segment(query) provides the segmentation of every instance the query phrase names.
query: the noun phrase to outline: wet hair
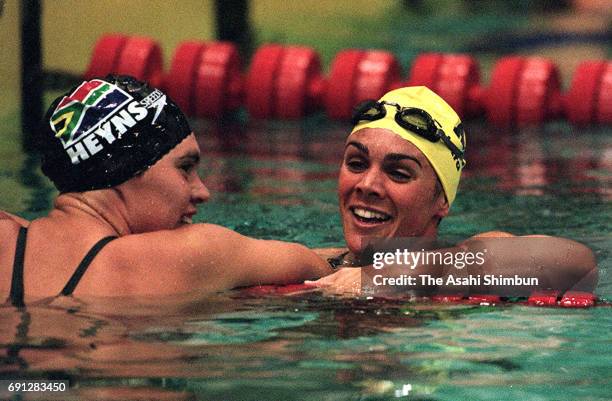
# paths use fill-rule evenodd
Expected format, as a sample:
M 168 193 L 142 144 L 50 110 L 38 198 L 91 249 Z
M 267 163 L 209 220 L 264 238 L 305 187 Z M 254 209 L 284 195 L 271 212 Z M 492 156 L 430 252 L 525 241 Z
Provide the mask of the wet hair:
M 41 158 L 41 170 L 55 185 L 60 192 L 80 192 L 116 186 L 147 170 L 191 133 L 189 123 L 177 105 L 163 92 L 129 76 L 110 75 L 102 79 L 94 79 L 83 82 L 56 99 L 49 108 L 37 133 L 37 143 Z

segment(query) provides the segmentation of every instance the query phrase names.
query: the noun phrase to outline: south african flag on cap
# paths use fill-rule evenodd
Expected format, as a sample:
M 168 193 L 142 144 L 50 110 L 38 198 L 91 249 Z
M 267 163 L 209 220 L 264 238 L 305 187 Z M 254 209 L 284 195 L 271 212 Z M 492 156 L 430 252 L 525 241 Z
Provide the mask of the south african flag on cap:
M 56 134 L 55 136 L 61 140 L 65 148 L 71 145 L 100 125 L 132 99 L 130 95 L 115 85 L 99 79 L 94 79 L 89 81 L 85 81 L 68 96 L 64 96 L 54 111 L 50 121 L 51 128 Z

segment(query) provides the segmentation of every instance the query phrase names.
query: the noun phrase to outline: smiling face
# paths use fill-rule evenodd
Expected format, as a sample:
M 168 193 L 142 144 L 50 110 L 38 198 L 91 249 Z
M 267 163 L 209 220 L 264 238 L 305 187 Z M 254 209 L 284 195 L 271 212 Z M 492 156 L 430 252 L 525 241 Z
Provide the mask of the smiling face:
M 438 221 L 448 214 L 449 207 L 443 192 L 436 190 L 437 176 L 425 156 L 411 143 L 389 130 L 380 128 L 366 128 L 353 133 L 347 140 L 338 185 L 339 204 L 347 247 L 354 253 L 358 253 L 363 249 L 361 240 L 367 237 L 388 238 L 393 237 L 436 236 Z
M 135 233 L 177 228 L 182 225 L 191 223 L 192 218 L 197 211 L 197 204 L 207 201 L 211 195 L 196 172 L 200 159 L 200 151 L 195 137 L 192 133 L 149 169 L 142 174 L 117 187 L 126 204 L 131 231 Z

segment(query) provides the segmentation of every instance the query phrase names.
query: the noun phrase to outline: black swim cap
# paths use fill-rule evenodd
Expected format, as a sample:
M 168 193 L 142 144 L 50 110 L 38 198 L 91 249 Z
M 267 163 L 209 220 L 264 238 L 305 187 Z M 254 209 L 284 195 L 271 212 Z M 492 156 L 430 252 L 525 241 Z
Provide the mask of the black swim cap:
M 42 158 L 41 167 L 44 174 L 51 179 L 60 192 L 79 192 L 116 186 L 144 171 L 153 165 L 191 133 L 188 121 L 176 104 L 161 91 L 131 77 L 110 75 L 104 78 L 85 81 L 54 101 L 47 112 L 38 136 L 38 141 Z

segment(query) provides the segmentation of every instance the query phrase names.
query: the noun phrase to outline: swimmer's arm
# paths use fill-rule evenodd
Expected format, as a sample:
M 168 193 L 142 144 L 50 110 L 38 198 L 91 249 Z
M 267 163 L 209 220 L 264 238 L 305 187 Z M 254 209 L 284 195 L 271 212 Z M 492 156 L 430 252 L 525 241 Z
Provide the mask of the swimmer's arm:
M 148 278 L 150 287 L 152 278 L 166 283 L 163 292 L 205 291 L 210 292 L 251 285 L 300 283 L 307 279 L 318 278 L 331 273 L 331 269 L 326 261 L 303 245 L 278 241 L 253 239 L 221 226 L 209 224 L 194 224 L 174 230 L 128 236 L 117 241 L 116 247 L 121 246 L 118 255 L 130 255 L 130 264 L 132 271 L 136 265 L 145 270 L 154 268 L 157 277 Z M 162 279 L 162 273 L 166 278 Z
M 422 295 L 443 294 L 491 294 L 505 296 L 530 296 L 534 291 L 553 290 L 562 293 L 568 291 L 580 291 L 593 292 L 596 286 L 598 275 L 595 255 L 588 247 L 578 242 L 564 238 L 539 235 L 516 236 L 506 232 L 493 231 L 476 235 L 453 247 L 435 250 L 445 255 L 453 252 L 455 264 L 433 265 L 419 265 L 411 272 L 407 272 L 404 266 L 396 267 L 391 271 L 397 274 L 406 274 L 414 276 L 425 272 L 435 277 L 441 277 L 444 284 L 440 286 L 419 285 L 419 280 L 411 289 Z M 493 285 L 485 281 L 486 275 L 506 278 L 537 279 L 537 285 Z M 456 278 L 469 278 L 479 277 L 480 285 L 453 285 L 448 283 L 457 282 Z M 472 261 L 468 263 L 458 264 L 459 260 L 465 260 L 466 255 L 472 255 Z M 366 273 L 377 274 L 371 267 L 366 267 Z M 480 257 L 483 263 L 476 262 Z
M 268 284 L 279 284 L 300 283 L 308 279 L 318 278 L 331 273 L 331 269 L 328 263 L 305 246 L 299 244 L 272 240 L 262 240 L 244 236 L 234 231 L 219 226 L 207 224 L 200 224 L 193 227 L 203 239 L 202 244 L 206 246 L 211 246 L 211 251 L 216 258 L 220 256 L 219 260 L 224 269 L 222 288 L 229 288 Z M 211 241 L 211 237 L 216 239 Z
M 20 225 L 24 227 L 28 227 L 30 223 L 31 222 L 23 218 L 7 212 L 2 210 L 0 210 L 0 220 L 5 219 L 13 220 L 14 221 Z
M 242 266 L 243 272 L 236 277 L 236 281 L 231 285 L 234 287 L 267 284 L 280 284 L 301 283 L 306 280 L 319 278 L 331 274 L 333 271 L 327 261 L 319 256 L 314 252 L 301 244 L 270 240 L 261 240 L 243 237 L 244 252 L 236 256 L 235 264 Z
M 596 259 L 593 253 L 587 246 L 569 239 L 537 235 L 517 237 L 509 233 L 491 232 L 475 236 L 454 247 L 437 250 L 442 252 L 461 253 L 469 252 L 476 253 L 487 249 L 485 263 L 481 266 L 473 265 L 459 269 L 452 265 L 434 266 L 418 266 L 410 272 L 403 266 L 385 268 L 385 275 L 389 277 L 405 274 L 415 276 L 417 284 L 409 287 L 379 288 L 378 295 L 383 295 L 386 289 L 398 295 L 409 290 L 424 295 L 431 295 L 435 293 L 462 294 L 489 294 L 508 295 L 508 288 L 499 288 L 492 286 L 455 286 L 447 285 L 435 287 L 419 285 L 418 274 L 425 272 L 435 277 L 442 277 L 444 284 L 451 275 L 456 278 L 466 277 L 470 275 L 483 277 L 487 274 L 509 276 L 529 277 L 538 278 L 538 285 L 533 288 L 519 288 L 523 293 L 513 295 L 528 296 L 533 291 L 551 289 L 561 292 L 571 290 L 593 292 L 597 283 L 597 270 Z M 370 266 L 360 268 L 344 268 L 333 274 L 311 283 L 334 293 L 360 293 L 363 278 L 381 274 L 381 270 L 377 270 Z
M 502 236 L 475 236 L 458 245 L 461 250 L 475 252 L 486 250 L 485 264 L 475 271 L 481 275 L 485 274 L 534 278 L 538 278 L 538 286 L 530 290 L 543 290 L 550 289 L 562 292 L 571 290 L 592 292 L 596 287 L 598 276 L 597 263 L 593 251 L 585 245 L 570 239 L 540 235 L 531 235 L 511 238 L 499 238 Z M 470 293 L 499 293 L 499 289 L 490 286 L 470 287 Z M 446 274 L 452 273 L 454 269 L 447 269 Z
M 487 231 L 489 232 L 484 232 L 477 234 L 473 236 L 468 239 L 485 238 L 500 238 L 515 237 L 515 235 L 511 233 L 507 232 L 499 231 Z

